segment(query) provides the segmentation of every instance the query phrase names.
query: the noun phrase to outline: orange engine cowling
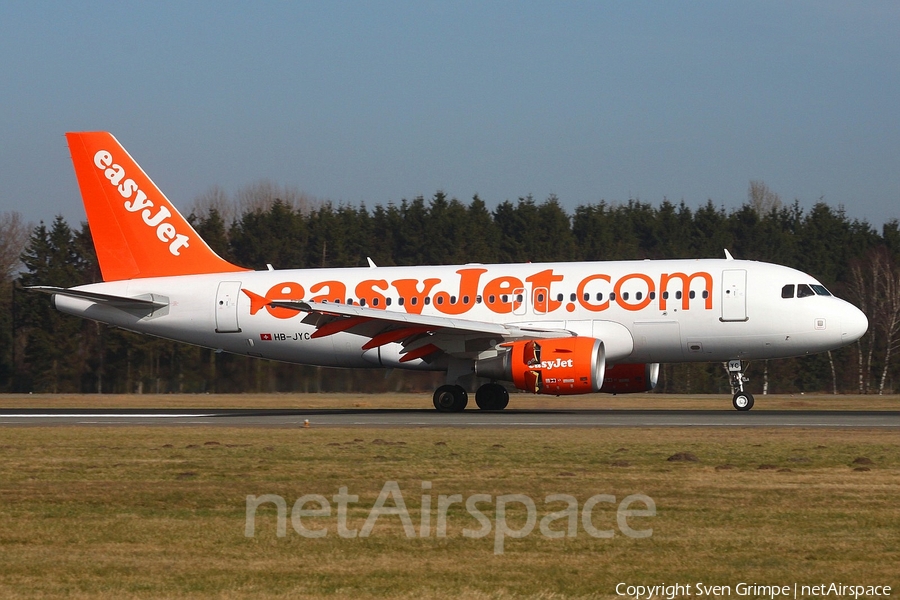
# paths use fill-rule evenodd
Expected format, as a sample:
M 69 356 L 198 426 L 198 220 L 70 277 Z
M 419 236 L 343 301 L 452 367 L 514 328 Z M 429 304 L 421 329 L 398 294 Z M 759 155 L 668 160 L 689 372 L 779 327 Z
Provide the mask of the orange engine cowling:
M 534 393 L 557 395 L 582 394 L 600 391 L 604 381 L 605 355 L 603 343 L 599 339 L 583 337 L 571 337 L 554 339 L 521 341 L 505 344 L 510 349 L 497 357 L 475 361 L 475 369 L 478 376 L 498 380 L 511 381 L 517 388 Z
M 603 384 L 600 391 L 604 393 L 618 394 L 623 393 L 633 393 L 649 391 L 655 388 L 657 384 L 659 371 L 659 363 L 649 363 L 645 364 L 616 364 L 606 368 Z

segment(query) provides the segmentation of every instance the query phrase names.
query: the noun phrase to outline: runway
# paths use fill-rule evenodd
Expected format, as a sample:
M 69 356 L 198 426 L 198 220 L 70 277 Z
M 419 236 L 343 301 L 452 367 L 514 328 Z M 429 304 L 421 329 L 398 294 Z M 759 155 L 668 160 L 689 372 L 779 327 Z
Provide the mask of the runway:
M 70 409 L 0 409 L 0 426 L 144 426 L 303 427 L 308 420 L 309 427 L 374 427 L 379 428 L 402 427 L 536 428 L 613 427 L 776 427 L 819 428 L 900 428 L 900 411 L 848 411 L 754 410 L 749 412 L 698 410 L 536 410 L 510 409 L 499 412 L 469 410 L 459 413 L 439 413 L 432 409 L 132 409 L 111 410 Z

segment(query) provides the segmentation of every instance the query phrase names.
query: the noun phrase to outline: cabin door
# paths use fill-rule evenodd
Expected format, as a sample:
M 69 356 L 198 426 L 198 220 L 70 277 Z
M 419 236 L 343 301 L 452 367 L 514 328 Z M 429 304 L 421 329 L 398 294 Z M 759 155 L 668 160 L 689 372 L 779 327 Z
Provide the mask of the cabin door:
M 747 321 L 746 284 L 747 274 L 746 270 L 738 269 L 724 270 L 722 276 L 721 321 Z

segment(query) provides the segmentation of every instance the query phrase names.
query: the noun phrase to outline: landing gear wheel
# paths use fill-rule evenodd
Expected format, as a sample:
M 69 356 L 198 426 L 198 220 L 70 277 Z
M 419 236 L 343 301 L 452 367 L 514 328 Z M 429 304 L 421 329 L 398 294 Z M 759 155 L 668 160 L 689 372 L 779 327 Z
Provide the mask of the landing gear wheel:
M 477 406 L 482 410 L 503 410 L 508 405 L 509 399 L 509 393 L 502 385 L 495 383 L 488 383 L 479 387 L 476 392 L 475 399 Z
M 433 403 L 436 409 L 441 412 L 460 412 L 464 410 L 468 401 L 468 394 L 461 386 L 455 385 L 442 385 L 434 392 L 433 399 Z
M 744 365 L 740 359 L 728 360 L 727 367 L 729 374 L 732 391 L 734 392 L 733 399 L 733 405 L 736 410 L 741 411 L 748 411 L 753 407 L 754 401 L 753 395 L 744 391 L 744 385 L 749 379 L 743 375 Z
M 748 411 L 754 406 L 754 397 L 750 393 L 742 392 L 738 392 L 733 397 L 733 405 L 736 410 L 741 411 Z

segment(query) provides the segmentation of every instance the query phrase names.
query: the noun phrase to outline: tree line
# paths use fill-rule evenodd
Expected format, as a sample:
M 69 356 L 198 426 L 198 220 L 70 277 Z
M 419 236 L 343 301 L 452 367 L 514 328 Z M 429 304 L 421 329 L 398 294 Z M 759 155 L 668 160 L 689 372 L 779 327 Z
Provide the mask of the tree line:
M 761 182 L 751 182 L 746 203 L 730 212 L 710 201 L 696 208 L 664 200 L 656 205 L 637 200 L 583 204 L 568 213 L 554 195 L 540 202 L 530 196 L 502 202 L 492 210 L 476 195 L 467 203 L 440 193 L 373 207 L 316 202 L 295 191 L 264 183 L 246 188 L 232 198 L 216 187 L 196 201 L 189 220 L 210 246 L 227 260 L 252 269 L 366 266 L 369 257 L 379 266 L 719 257 L 728 249 L 737 258 L 780 263 L 814 275 L 836 294 L 858 305 L 870 319 L 870 331 L 856 345 L 810 357 L 756 362 L 749 367 L 750 391 L 774 393 L 826 392 L 887 393 L 894 391 L 900 337 L 900 223 L 892 219 L 879 230 L 821 202 L 804 211 L 797 202 L 786 205 Z M 431 389 L 440 380 L 438 375 L 395 371 L 383 378 L 366 371 L 346 371 L 262 361 L 144 336 L 65 315 L 53 310 L 47 297 L 23 290 L 29 285 L 71 286 L 101 281 L 88 224 L 73 227 L 61 217 L 28 228 L 14 212 L 0 217 L 0 391 L 130 393 L 217 392 L 407 391 Z M 683 364 L 663 366 L 659 390 L 682 393 L 729 393 L 728 379 L 721 364 Z

